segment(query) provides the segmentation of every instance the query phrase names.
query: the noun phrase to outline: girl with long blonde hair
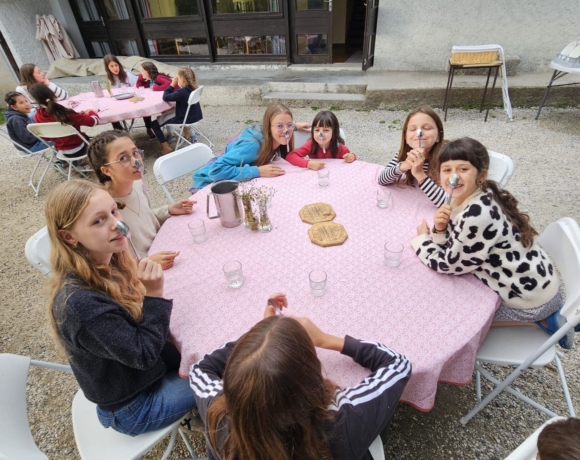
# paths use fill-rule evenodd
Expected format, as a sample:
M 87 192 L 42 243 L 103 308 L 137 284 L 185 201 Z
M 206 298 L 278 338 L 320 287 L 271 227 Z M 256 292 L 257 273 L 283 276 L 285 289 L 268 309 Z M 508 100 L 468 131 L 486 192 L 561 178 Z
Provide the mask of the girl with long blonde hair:
M 280 103 L 274 103 L 269 105 L 264 114 L 262 124 L 254 124 L 246 127 L 236 139 L 228 144 L 223 154 L 215 160 L 193 174 L 193 189 L 200 189 L 213 182 L 224 180 L 237 180 L 244 181 L 259 177 L 276 177 L 284 174 L 284 170 L 280 166 L 268 164 L 278 154 L 283 158 L 293 150 L 294 144 L 293 137 L 294 129 L 310 132 L 310 125 L 306 123 L 293 123 L 293 115 L 289 108 Z
M 146 258 L 141 260 L 138 266 L 127 252 L 127 240 L 117 229 L 117 222 L 122 219 L 116 203 L 103 186 L 88 181 L 72 180 L 61 184 L 51 192 L 47 200 L 45 213 L 51 245 L 51 268 L 49 315 L 56 340 L 66 354 L 74 374 L 86 398 L 97 404 L 97 415 L 102 425 L 132 436 L 165 427 L 178 420 L 196 405 L 187 381 L 178 376 L 180 353 L 167 340 L 173 301 L 163 298 L 163 273 L 160 265 Z

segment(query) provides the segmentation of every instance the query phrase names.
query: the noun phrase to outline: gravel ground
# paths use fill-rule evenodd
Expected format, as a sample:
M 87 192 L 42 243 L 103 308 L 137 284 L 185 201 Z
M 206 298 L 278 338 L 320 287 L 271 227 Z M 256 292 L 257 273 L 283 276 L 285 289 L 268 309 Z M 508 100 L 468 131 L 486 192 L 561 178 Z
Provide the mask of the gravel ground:
M 534 120 L 535 110 L 516 109 L 513 123 L 507 122 L 504 112 L 492 109 L 487 124 L 477 111 L 450 110 L 445 128 L 447 139 L 468 135 L 479 140 L 489 149 L 504 153 L 513 158 L 516 168 L 508 187 L 518 198 L 540 232 L 551 222 L 563 216 L 570 216 L 580 222 L 580 190 L 571 178 L 580 165 L 576 147 L 580 142 L 580 109 L 554 109 L 545 107 L 539 122 Z M 60 361 L 47 327 L 45 280 L 27 261 L 24 254 L 25 241 L 44 224 L 44 201 L 48 192 L 64 179 L 54 171 L 48 171 L 39 198 L 35 198 L 27 183 L 34 162 L 18 158 L 9 144 L 0 140 L 0 151 L 4 159 L 0 174 L 0 209 L 4 238 L 0 243 L 2 308 L 0 312 L 0 351 L 25 355 L 41 360 Z M 397 410 L 385 450 L 388 459 L 502 459 L 549 417 L 508 395 L 502 395 L 479 414 L 464 428 L 458 421 L 475 403 L 474 384 L 463 387 L 443 384 L 439 385 L 435 408 L 426 414 L 404 404 Z M 31 368 L 28 381 L 29 420 L 34 438 L 41 449 L 52 459 L 78 459 L 79 455 L 75 445 L 70 414 L 71 401 L 78 387 L 71 374 Z M 406 113 L 381 111 L 361 112 L 344 110 L 337 113 L 347 137 L 347 145 L 364 161 L 386 164 L 397 150 Z M 222 152 L 228 138 L 234 137 L 250 120 L 260 120 L 264 109 L 255 107 L 205 107 L 202 129 L 216 144 L 214 152 Z M 562 415 L 568 413 L 554 365 L 541 370 L 526 373 L 516 381 L 516 387 Z M 162 205 L 166 200 L 152 173 L 153 164 L 159 153 L 158 143 L 149 141 L 141 128 L 134 132 L 137 144 L 147 152 L 146 165 L 149 171 L 146 177 L 154 205 Z M 572 351 L 563 351 L 563 364 L 574 403 L 580 410 L 580 347 Z M 309 108 L 294 110 L 296 120 L 311 121 L 316 112 Z M 173 189 L 174 197 L 187 195 L 188 178 L 183 178 Z M 180 442 L 170 458 L 175 459 L 188 457 Z M 204 449 L 200 436 L 193 436 L 200 454 Z M 158 448 L 145 458 L 160 458 Z M 492 373 L 499 377 L 504 375 L 503 371 L 493 368 Z M 104 129 L 97 128 L 86 130 L 92 135 Z

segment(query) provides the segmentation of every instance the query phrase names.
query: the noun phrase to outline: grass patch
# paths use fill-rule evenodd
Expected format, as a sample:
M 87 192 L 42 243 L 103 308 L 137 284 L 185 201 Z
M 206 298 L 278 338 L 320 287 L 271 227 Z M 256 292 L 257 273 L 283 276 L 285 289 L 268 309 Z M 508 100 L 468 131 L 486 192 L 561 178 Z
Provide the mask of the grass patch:
M 384 120 L 380 120 L 379 122 L 380 124 L 384 124 L 387 122 Z
M 401 120 L 397 119 L 396 119 L 392 121 L 392 124 L 397 125 L 395 124 L 400 124 L 401 122 Z
M 329 109 L 331 111 L 339 111 L 343 109 L 339 106 L 337 106 L 331 105 Z
M 245 121 L 245 124 L 248 125 L 253 123 L 257 123 L 258 122 L 250 119 L 249 119 Z
M 311 108 L 314 112 L 315 111 L 319 110 L 319 107 L 315 106 L 311 106 Z
M 4 113 L 6 109 L 4 109 L 0 108 L 0 125 L 2 125 L 6 123 L 6 119 L 5 118 Z

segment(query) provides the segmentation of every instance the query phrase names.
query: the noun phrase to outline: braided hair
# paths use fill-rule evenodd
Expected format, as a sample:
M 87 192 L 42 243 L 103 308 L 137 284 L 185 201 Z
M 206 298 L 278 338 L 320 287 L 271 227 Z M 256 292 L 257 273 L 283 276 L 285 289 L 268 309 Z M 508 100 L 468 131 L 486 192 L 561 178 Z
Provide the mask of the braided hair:
M 181 77 L 186 83 L 187 85 L 185 86 L 191 86 L 194 90 L 198 88 L 199 84 L 198 86 L 197 80 L 195 74 L 191 68 L 187 67 L 180 67 L 177 72 L 177 76 Z
M 111 130 L 100 133 L 92 139 L 87 150 L 88 160 L 100 183 L 105 184 L 111 180 L 111 177 L 105 174 L 101 171 L 101 167 L 106 165 L 108 163 L 109 145 L 118 139 L 127 137 L 132 138 L 126 131 Z

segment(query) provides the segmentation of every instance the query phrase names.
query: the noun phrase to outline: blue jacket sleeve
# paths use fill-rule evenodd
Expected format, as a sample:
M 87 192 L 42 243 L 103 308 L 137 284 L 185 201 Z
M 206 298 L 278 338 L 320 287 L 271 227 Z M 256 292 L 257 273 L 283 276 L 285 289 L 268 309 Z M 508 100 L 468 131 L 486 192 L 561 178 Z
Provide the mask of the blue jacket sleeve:
M 189 92 L 182 88 L 175 90 L 170 84 L 165 90 L 163 94 L 163 100 L 167 102 L 173 101 L 178 103 L 179 101 L 187 103 L 189 98 Z
M 35 144 L 38 140 L 33 134 L 28 131 L 27 127 L 28 123 L 27 120 L 22 117 L 15 116 L 10 118 L 7 124 L 8 132 L 12 140 L 19 143 L 24 145 L 25 147 L 29 147 Z
M 256 160 L 260 147 L 260 143 L 256 140 L 244 139 L 229 145 L 225 152 L 212 164 L 208 174 L 211 181 L 214 182 L 222 180 L 235 180 L 244 181 L 259 177 L 259 171 L 257 166 L 251 166 L 251 163 Z

